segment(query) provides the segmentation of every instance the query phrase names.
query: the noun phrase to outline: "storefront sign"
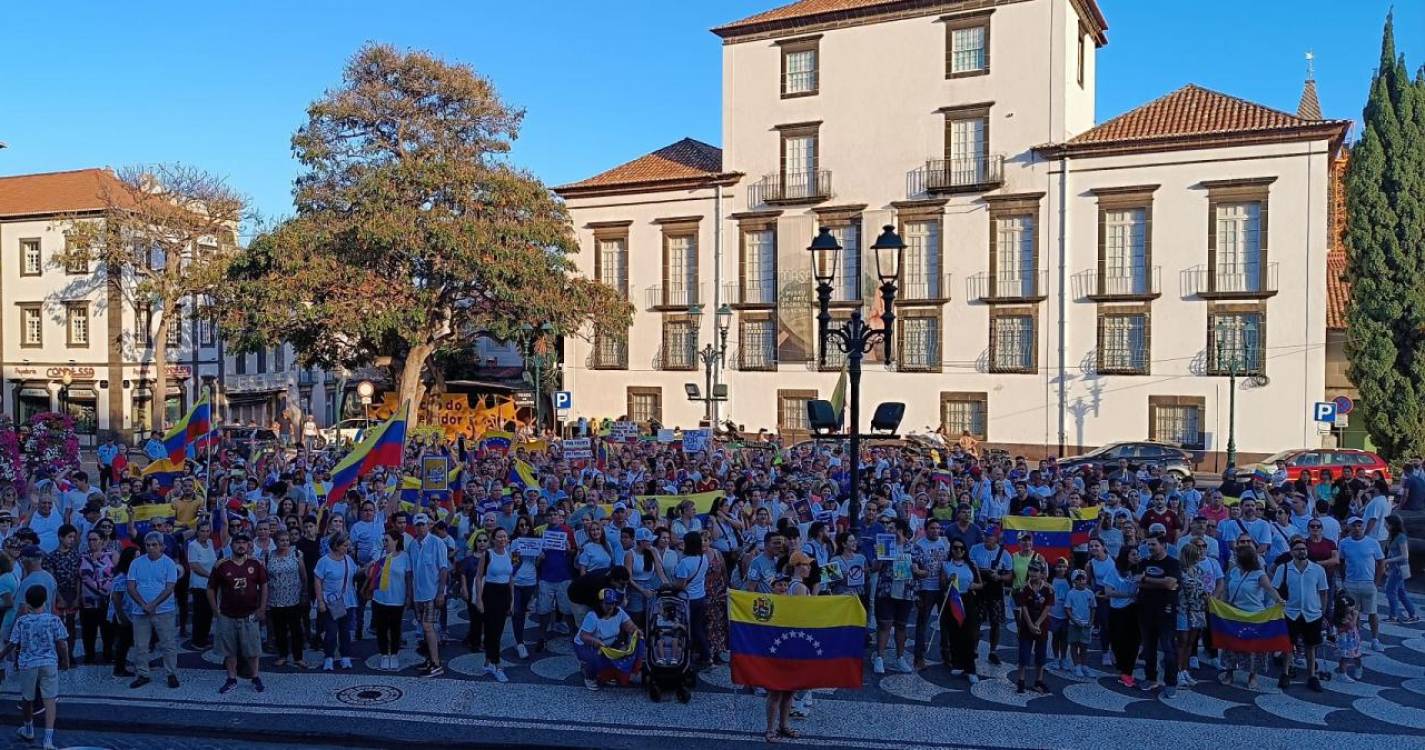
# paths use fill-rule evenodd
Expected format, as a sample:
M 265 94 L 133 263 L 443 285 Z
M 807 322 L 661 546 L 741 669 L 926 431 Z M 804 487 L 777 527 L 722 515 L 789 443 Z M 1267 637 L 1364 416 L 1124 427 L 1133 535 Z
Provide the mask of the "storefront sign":
M 45 373 L 46 377 L 57 380 L 62 379 L 67 372 L 72 379 L 79 380 L 93 379 L 95 375 L 95 368 L 91 367 L 74 367 L 63 366 L 48 368 Z M 22 372 L 17 370 L 17 374 L 29 374 L 31 373 Z

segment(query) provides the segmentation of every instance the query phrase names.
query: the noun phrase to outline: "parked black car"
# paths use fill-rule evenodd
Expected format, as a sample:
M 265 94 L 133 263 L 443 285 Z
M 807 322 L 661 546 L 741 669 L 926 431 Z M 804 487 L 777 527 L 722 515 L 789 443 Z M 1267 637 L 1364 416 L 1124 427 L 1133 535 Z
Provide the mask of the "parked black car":
M 1166 473 L 1170 473 L 1181 479 L 1192 475 L 1194 468 L 1194 458 L 1190 451 L 1171 445 L 1148 441 L 1113 442 L 1085 454 L 1059 461 L 1060 467 L 1065 470 L 1073 470 L 1088 466 L 1095 466 L 1100 473 L 1107 475 L 1117 469 L 1121 461 L 1126 460 L 1130 470 L 1135 471 L 1142 466 L 1157 466 Z

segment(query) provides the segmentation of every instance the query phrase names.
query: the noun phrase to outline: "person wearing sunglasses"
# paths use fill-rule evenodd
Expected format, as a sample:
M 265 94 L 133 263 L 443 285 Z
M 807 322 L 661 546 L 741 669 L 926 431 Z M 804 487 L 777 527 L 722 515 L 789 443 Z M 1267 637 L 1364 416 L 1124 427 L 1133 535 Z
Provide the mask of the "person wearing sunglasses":
M 976 655 L 979 638 L 978 605 L 976 601 L 983 584 L 979 570 L 969 558 L 967 545 L 963 540 L 955 539 L 949 543 L 949 557 L 940 566 L 938 576 L 942 584 L 941 589 L 946 592 L 945 602 L 940 611 L 941 651 L 942 662 L 950 667 L 952 676 L 964 675 L 971 684 L 977 683 Z M 956 592 L 959 596 L 959 607 L 953 606 Z

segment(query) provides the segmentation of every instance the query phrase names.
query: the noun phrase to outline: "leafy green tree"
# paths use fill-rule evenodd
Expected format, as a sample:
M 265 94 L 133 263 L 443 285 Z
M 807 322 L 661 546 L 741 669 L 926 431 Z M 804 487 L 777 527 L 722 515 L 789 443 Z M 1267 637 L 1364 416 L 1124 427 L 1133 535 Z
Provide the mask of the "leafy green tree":
M 1364 112 L 1364 132 L 1352 152 L 1346 184 L 1348 220 L 1346 235 L 1352 291 L 1348 314 L 1350 377 L 1360 390 L 1366 426 L 1374 443 L 1389 460 L 1425 455 L 1425 275 L 1425 120 L 1425 74 L 1412 82 L 1403 57 L 1396 52 L 1392 18 L 1386 18 L 1380 62 Z
M 469 349 L 483 330 L 506 339 L 523 323 L 550 323 L 557 332 L 576 333 L 591 323 L 617 330 L 626 328 L 633 310 L 609 287 L 573 274 L 577 248 L 567 211 L 540 181 L 505 160 L 524 114 L 501 101 L 491 83 L 466 66 L 447 63 L 423 52 L 402 52 L 383 44 L 364 47 L 347 65 L 342 85 L 308 107 L 308 121 L 292 139 L 295 155 L 305 169 L 295 182 L 296 215 L 259 235 L 236 267 L 223 301 L 225 329 L 249 346 L 285 341 L 293 343 L 304 365 L 389 365 L 403 403 L 418 403 L 437 376 L 435 355 Z

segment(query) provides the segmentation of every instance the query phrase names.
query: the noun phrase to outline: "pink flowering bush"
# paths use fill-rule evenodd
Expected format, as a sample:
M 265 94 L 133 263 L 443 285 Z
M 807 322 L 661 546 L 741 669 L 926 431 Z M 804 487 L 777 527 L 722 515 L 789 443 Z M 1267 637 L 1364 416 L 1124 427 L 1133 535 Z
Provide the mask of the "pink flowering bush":
M 9 417 L 0 416 L 0 484 L 7 484 L 18 488 L 23 485 L 25 476 L 25 468 L 22 461 L 19 436 L 15 429 L 13 422 Z
M 23 442 L 22 449 L 25 466 L 31 475 L 41 470 L 53 475 L 61 471 L 77 469 L 79 465 L 79 445 L 72 417 L 57 412 L 45 412 L 34 415 L 29 422 L 29 431 Z

